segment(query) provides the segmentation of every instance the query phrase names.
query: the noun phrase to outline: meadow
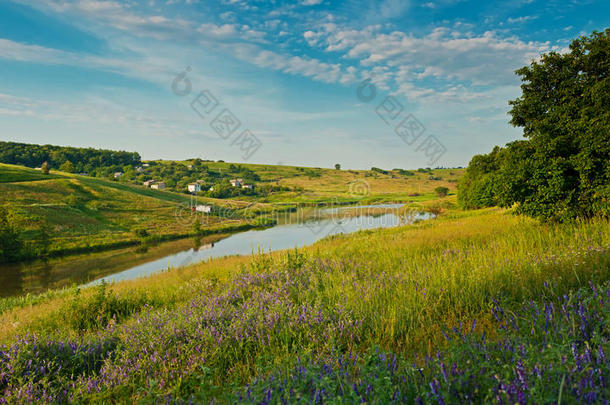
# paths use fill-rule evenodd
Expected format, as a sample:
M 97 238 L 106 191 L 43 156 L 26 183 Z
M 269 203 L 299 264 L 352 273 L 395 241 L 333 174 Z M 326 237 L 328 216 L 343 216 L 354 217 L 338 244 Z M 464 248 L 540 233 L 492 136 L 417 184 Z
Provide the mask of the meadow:
M 190 215 L 191 196 L 96 178 L 55 171 L 46 176 L 39 171 L 21 166 L 0 164 L 0 205 L 8 209 L 10 220 L 25 242 L 24 257 L 34 257 L 110 249 L 144 243 L 176 239 L 195 235 Z M 250 203 L 219 200 L 209 200 L 210 205 L 223 209 L 232 215 L 209 215 L 202 234 L 223 233 L 259 226 L 252 218 L 245 217 L 239 212 Z M 272 208 L 265 204 L 257 204 L 255 213 L 261 214 Z M 43 244 L 42 238 L 48 239 L 48 246 L 41 252 L 39 246 Z M 138 230 L 145 230 L 147 234 L 138 234 Z
M 412 172 L 408 175 L 401 175 L 397 172 L 357 171 L 344 171 L 332 169 L 308 169 L 288 166 L 240 165 L 261 178 L 257 185 L 274 184 L 294 191 L 280 191 L 264 196 L 240 196 L 234 199 L 225 199 L 193 196 L 178 192 L 155 190 L 136 184 L 55 171 L 45 176 L 41 171 L 21 166 L 0 164 L 0 205 L 8 209 L 10 223 L 18 229 L 25 246 L 16 258 L 28 258 L 111 249 L 144 243 L 165 241 L 192 236 L 198 231 L 202 236 L 273 225 L 273 213 L 294 210 L 298 205 L 361 204 L 389 201 L 430 203 L 439 200 L 434 188 L 446 186 L 450 194 L 447 200 L 455 202 L 456 183 L 463 169 L 439 169 L 432 174 L 428 171 Z M 215 210 L 208 216 L 200 231 L 194 230 L 190 209 L 195 200 L 197 204 L 210 204 Z M 211 170 L 229 172 L 230 163 L 211 162 L 206 164 Z M 172 162 L 156 162 L 160 167 Z
M 373 403 L 404 402 L 438 403 L 459 402 L 598 402 L 607 399 L 609 333 L 607 319 L 610 291 L 606 283 L 610 277 L 610 226 L 605 218 L 561 224 L 543 224 L 502 209 L 492 208 L 467 212 L 450 209 L 436 219 L 407 226 L 330 237 L 302 250 L 220 259 L 132 281 L 86 289 L 70 289 L 0 301 L 0 386 L 5 403 L 69 401 L 144 402 L 240 402 L 251 403 L 361 401 Z

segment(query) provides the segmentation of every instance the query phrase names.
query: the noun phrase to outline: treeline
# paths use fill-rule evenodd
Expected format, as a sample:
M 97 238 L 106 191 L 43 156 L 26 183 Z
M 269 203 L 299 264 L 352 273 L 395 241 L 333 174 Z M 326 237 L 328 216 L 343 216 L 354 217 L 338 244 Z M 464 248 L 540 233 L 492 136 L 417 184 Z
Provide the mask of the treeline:
M 136 152 L 117 151 L 89 148 L 80 148 L 49 145 L 42 145 L 8 142 L 0 142 L 0 163 L 15 164 L 34 168 L 39 167 L 45 162 L 53 169 L 59 169 L 63 164 L 64 168 L 68 167 L 76 173 L 86 173 L 92 176 L 104 177 L 114 170 L 122 170 L 126 166 L 132 166 L 141 164 L 140 155 Z
M 474 156 L 459 184 L 459 202 L 466 208 L 478 208 L 490 206 L 516 207 L 519 212 L 544 220 L 560 221 L 597 216 L 610 216 L 610 28 L 603 33 L 595 32 L 590 37 L 581 37 L 571 43 L 569 52 L 562 54 L 553 52 L 541 56 L 541 60 L 516 71 L 522 80 L 522 96 L 510 102 L 512 119 L 510 124 L 523 128 L 526 139 L 510 143 L 504 148 L 496 147 L 490 154 Z

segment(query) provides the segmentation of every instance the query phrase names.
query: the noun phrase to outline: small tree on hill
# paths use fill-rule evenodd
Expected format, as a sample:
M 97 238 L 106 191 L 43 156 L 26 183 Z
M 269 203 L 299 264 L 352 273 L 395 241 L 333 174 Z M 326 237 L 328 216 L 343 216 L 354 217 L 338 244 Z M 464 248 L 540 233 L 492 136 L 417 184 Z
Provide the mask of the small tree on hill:
M 46 161 L 42 163 L 41 170 L 43 174 L 48 175 L 50 170 L 49 165 L 47 161 Z
M 61 166 L 60 164 L 59 170 L 64 172 L 73 173 L 75 170 L 73 163 L 68 160 L 66 160 Z
M 435 191 L 438 197 L 444 197 L 448 195 L 449 189 L 446 187 L 439 186 L 441 187 L 435 187 Z
M 336 165 L 335 163 L 335 169 L 337 170 L 341 170 L 341 165 L 337 163 Z

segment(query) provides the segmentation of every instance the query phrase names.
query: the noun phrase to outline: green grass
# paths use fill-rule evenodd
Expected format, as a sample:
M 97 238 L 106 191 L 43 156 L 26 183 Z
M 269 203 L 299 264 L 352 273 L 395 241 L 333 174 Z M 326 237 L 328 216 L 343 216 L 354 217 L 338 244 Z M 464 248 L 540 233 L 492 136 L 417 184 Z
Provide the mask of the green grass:
M 177 221 L 175 212 L 190 202 L 190 196 L 170 192 L 153 190 L 106 180 L 58 172 L 46 176 L 38 171 L 18 166 L 0 164 L 0 192 L 0 204 L 9 209 L 12 220 L 21 232 L 26 245 L 36 246 L 40 237 L 41 226 L 50 228 L 51 238 L 50 254 L 104 249 L 138 243 L 134 230 L 138 228 L 147 229 L 150 234 L 160 240 L 190 235 L 194 232 L 188 221 Z M 229 221 L 211 215 L 206 232 L 220 232 L 244 225 L 248 221 L 236 219 Z
M 442 330 L 477 319 L 477 332 L 485 332 L 493 340 L 498 333 L 490 310 L 496 298 L 508 312 L 525 302 L 547 297 L 551 290 L 557 296 L 587 286 L 590 281 L 599 284 L 610 279 L 610 223 L 601 219 L 558 225 L 546 225 L 496 208 L 472 212 L 450 211 L 438 219 L 404 227 L 368 231 L 330 237 L 297 253 L 280 252 L 264 256 L 221 259 L 137 280 L 119 283 L 104 290 L 69 291 L 13 304 L 0 315 L 0 341 L 11 343 L 18 336 L 33 332 L 41 339 L 96 339 L 97 334 L 118 339 L 125 351 L 107 367 L 134 367 L 134 371 L 115 388 L 106 387 L 96 400 L 120 401 L 157 400 L 168 394 L 184 398 L 195 393 L 205 400 L 230 393 L 232 386 L 250 382 L 255 376 L 293 364 L 299 356 L 323 356 L 351 352 L 360 353 L 378 346 L 410 359 L 413 353 L 432 354 L 446 345 Z M 177 363 L 167 363 L 143 350 L 153 346 L 158 353 L 174 353 Z M 295 325 L 301 312 L 313 324 L 304 328 Z M 224 337 L 221 343 L 213 339 L 212 326 Z M 208 318 L 209 311 L 219 311 L 216 319 Z M 77 398 L 94 399 L 81 392 Z M 163 379 L 163 386 L 148 384 Z
M 119 247 L 140 242 L 133 232 L 135 228 L 144 228 L 161 240 L 191 235 L 191 226 L 175 219 L 176 211 L 190 203 L 191 197 L 185 194 L 155 190 L 138 185 L 54 171 L 46 176 L 39 171 L 21 166 L 0 164 L 0 204 L 8 208 L 27 245 L 35 252 L 41 238 L 40 228 L 46 225 L 52 236 L 48 254 L 70 253 Z M 264 198 L 246 197 L 230 200 L 199 198 L 199 201 L 239 211 L 237 215 L 230 220 L 211 216 L 207 232 L 222 232 L 249 224 L 255 226 L 266 223 L 264 219 L 253 218 L 250 214 L 264 215 L 274 210 L 289 209 L 299 204 L 311 205 L 324 204 L 368 204 L 389 201 L 420 202 L 428 203 L 437 199 L 433 189 L 440 185 L 447 185 L 455 192 L 455 182 L 448 181 L 458 179 L 462 172 L 458 169 L 439 169 L 434 172 L 444 180 L 430 180 L 428 173 L 417 173 L 413 176 L 403 176 L 394 171 L 384 174 L 368 171 L 349 171 L 329 169 L 307 169 L 289 166 L 243 165 L 261 176 L 261 183 L 270 182 L 303 190 L 298 192 L 279 192 Z M 215 170 L 229 171 L 230 163 L 205 163 Z M 455 201 L 454 193 L 443 201 Z M 317 177 L 308 176 L 309 171 L 317 173 Z M 239 210 L 246 209 L 244 216 L 240 217 Z
M 41 172 L 42 171 L 20 166 L 4 164 L 0 164 L 0 183 L 11 182 L 22 182 L 26 181 L 47 180 L 51 178 L 57 178 L 57 176 L 53 174 L 46 175 Z

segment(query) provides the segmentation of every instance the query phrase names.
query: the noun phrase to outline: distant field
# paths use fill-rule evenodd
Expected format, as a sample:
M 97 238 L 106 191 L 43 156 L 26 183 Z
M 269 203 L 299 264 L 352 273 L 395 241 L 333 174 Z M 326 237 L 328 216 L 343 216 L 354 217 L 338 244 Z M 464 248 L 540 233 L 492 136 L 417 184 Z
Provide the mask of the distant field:
M 434 169 L 431 173 L 409 170 L 413 175 L 402 174 L 397 170 L 386 170 L 387 174 L 369 170 L 340 170 L 324 168 L 311 168 L 292 166 L 252 164 L 238 164 L 240 166 L 251 170 L 261 178 L 258 184 L 274 184 L 291 187 L 300 190 L 292 192 L 276 192 L 264 198 L 244 196 L 240 199 L 274 203 L 280 202 L 319 203 L 329 202 L 333 199 L 358 202 L 393 201 L 418 201 L 436 199 L 435 188 L 440 187 L 448 187 L 451 195 L 457 193 L 457 182 L 464 173 L 464 169 Z M 233 164 L 228 162 L 204 162 L 205 166 L 212 170 L 228 173 Z M 190 161 L 178 162 L 188 166 Z M 158 164 L 170 163 L 167 161 L 157 161 Z
M 192 234 L 191 224 L 176 219 L 176 213 L 191 203 L 191 195 L 155 190 L 138 185 L 54 171 L 47 176 L 37 170 L 20 166 L 0 164 L 0 204 L 8 207 L 25 240 L 34 245 L 40 238 L 40 228 L 47 224 L 53 240 L 49 251 L 75 251 L 115 246 L 136 241 L 134 229 L 146 229 L 150 234 L 164 237 Z M 449 188 L 451 194 L 442 201 L 454 202 L 457 180 L 462 173 L 462 169 L 440 169 L 430 173 L 415 172 L 410 177 L 396 172 L 350 171 L 286 166 L 242 165 L 254 171 L 261 179 L 259 183 L 272 183 L 299 189 L 299 192 L 278 192 L 263 198 L 242 196 L 231 199 L 217 199 L 198 197 L 198 201 L 238 210 L 256 204 L 256 212 L 260 214 L 284 207 L 288 204 L 368 203 L 386 201 L 408 201 L 429 202 L 438 200 L 433 188 L 441 186 Z M 211 216 L 207 228 L 238 226 L 246 221 L 237 217 L 226 220 Z M 228 171 L 231 163 L 205 162 L 209 167 L 221 171 Z
M 41 171 L 21 166 L 17 166 L 4 164 L 0 164 L 0 183 L 11 182 L 22 182 L 26 181 L 47 180 L 53 178 L 59 177 L 53 174 L 44 175 Z
M 145 229 L 152 235 L 164 236 L 171 235 L 189 235 L 192 231 L 191 225 L 176 220 L 176 211 L 190 202 L 190 196 L 150 189 L 100 179 L 55 172 L 47 176 L 35 170 L 18 166 L 0 164 L 0 204 L 8 208 L 25 241 L 34 244 L 39 237 L 39 228 L 45 224 L 50 227 L 52 243 L 50 251 L 79 250 L 95 247 L 111 246 L 136 240 L 134 229 Z M 215 217 L 210 217 L 210 227 L 222 226 L 221 220 Z

